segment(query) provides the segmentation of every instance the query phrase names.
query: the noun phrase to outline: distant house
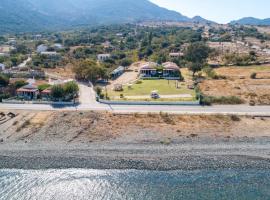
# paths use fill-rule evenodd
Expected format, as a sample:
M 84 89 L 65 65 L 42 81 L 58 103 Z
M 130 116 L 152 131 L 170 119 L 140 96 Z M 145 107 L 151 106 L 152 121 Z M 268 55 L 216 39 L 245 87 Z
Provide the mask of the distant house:
M 60 50 L 63 49 L 63 45 L 61 44 L 56 43 L 56 44 L 53 45 L 53 46 L 56 50 Z
M 104 61 L 110 58 L 111 56 L 111 54 L 98 54 L 97 59 L 98 57 L 98 60 L 103 62 Z
M 9 45 L 15 46 L 17 43 L 16 39 L 14 38 L 9 38 L 8 42 L 6 43 Z
M 23 98 L 25 100 L 32 100 L 37 99 L 38 95 L 39 95 L 39 91 L 37 86 L 33 84 L 29 84 L 27 85 L 22 87 L 18 89 L 17 89 L 16 93 L 18 97 Z
M 157 76 L 157 68 L 158 64 L 153 62 L 149 62 L 145 64 L 140 68 L 140 76 L 144 78 L 149 77 L 153 77 Z
M 163 68 L 163 78 L 170 79 L 180 79 L 180 69 L 175 63 L 169 62 L 164 63 L 162 64 Z
M 109 41 L 105 41 L 107 42 L 102 43 L 102 45 L 104 48 L 108 48 L 112 47 L 111 43 Z
M 179 53 L 170 53 L 169 56 L 171 58 L 179 58 L 184 55 L 182 54 L 184 53 L 177 52 Z
M 46 89 L 42 91 L 41 91 L 40 95 L 41 93 L 41 98 L 44 100 L 50 100 L 51 98 L 51 90 L 52 89 L 48 88 Z
M 42 35 L 40 34 L 36 34 L 38 35 L 34 35 L 33 39 L 36 40 L 40 40 L 42 37 Z
M 10 55 L 10 51 L 13 49 L 15 49 L 10 46 L 4 45 L 5 46 L 0 46 L 0 56 L 9 56 Z
M 111 78 L 114 79 L 118 78 L 120 76 L 124 73 L 125 69 L 123 66 L 119 66 L 118 68 L 114 70 L 111 74 Z
M 5 65 L 1 63 L 0 64 L 0 71 L 4 71 L 5 69 Z
M 59 56 L 60 54 L 54 51 L 53 52 L 47 51 L 39 53 L 42 55 L 51 56 Z
M 48 50 L 48 46 L 43 44 L 42 44 L 38 46 L 36 51 L 38 52 L 36 53 L 40 53 L 39 54 L 47 51 Z

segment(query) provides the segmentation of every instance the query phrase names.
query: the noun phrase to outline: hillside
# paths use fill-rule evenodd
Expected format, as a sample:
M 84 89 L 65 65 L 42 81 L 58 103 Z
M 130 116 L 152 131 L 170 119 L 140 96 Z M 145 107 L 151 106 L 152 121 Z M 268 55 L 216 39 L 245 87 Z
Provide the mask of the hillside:
M 143 20 L 154 20 L 189 21 L 190 19 L 174 11 L 167 10 L 156 5 L 147 0 L 82 0 L 12 0 L 14 1 L 6 0 L 1 0 L 0 9 L 0 32 L 10 32 L 17 31 L 21 32 L 42 30 L 67 27 L 85 25 L 93 25 L 117 23 L 130 23 Z
M 247 17 L 245 18 L 244 18 L 234 21 L 231 22 L 231 24 L 249 25 L 266 25 L 266 26 L 270 25 L 270 18 L 264 19 L 260 19 L 251 17 Z

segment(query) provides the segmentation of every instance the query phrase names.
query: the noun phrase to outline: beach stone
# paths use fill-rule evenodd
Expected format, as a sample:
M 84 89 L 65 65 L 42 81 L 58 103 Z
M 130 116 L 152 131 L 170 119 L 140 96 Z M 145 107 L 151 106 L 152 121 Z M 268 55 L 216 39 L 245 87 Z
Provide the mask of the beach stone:
M 0 143 L 3 143 L 4 141 L 4 139 L 2 137 L 0 140 Z

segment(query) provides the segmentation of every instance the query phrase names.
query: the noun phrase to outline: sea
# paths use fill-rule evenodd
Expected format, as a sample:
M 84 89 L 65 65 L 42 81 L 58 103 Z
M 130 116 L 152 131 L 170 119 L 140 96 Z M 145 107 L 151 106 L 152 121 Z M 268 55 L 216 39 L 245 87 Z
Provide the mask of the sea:
M 0 199 L 3 200 L 175 200 L 257 200 L 270 200 L 270 171 L 257 169 L 247 170 L 240 169 L 238 170 L 208 170 L 186 171 L 150 171 L 128 170 L 101 170 L 79 169 L 22 170 L 10 169 L 2 169 L 0 172 Z

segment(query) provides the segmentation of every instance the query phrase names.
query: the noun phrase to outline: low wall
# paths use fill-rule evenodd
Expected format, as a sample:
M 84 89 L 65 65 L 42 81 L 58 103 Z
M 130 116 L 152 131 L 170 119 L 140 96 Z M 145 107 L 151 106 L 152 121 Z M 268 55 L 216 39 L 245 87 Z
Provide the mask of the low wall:
M 77 104 L 79 102 L 60 102 L 44 101 L 24 101 L 14 100 L 4 99 L 3 98 L 2 103 L 7 104 L 36 104 L 51 105 L 65 105 L 69 106 Z
M 175 102 L 158 102 L 151 101 L 153 102 L 143 101 L 114 101 L 99 99 L 99 102 L 104 104 L 115 105 L 180 105 L 184 106 L 184 105 L 188 106 L 190 105 L 194 106 L 198 106 L 200 105 L 200 101 L 191 101 Z

